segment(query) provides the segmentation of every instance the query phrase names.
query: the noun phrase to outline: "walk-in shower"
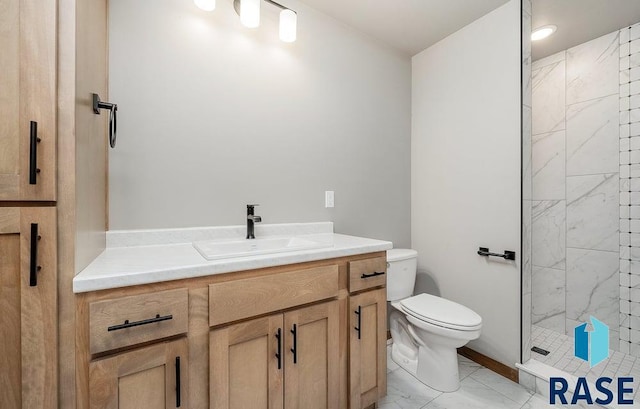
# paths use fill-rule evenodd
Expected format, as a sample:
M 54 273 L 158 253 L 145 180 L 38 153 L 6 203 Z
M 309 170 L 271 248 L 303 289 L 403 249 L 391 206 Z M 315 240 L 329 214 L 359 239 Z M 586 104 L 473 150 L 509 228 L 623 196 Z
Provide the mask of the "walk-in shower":
M 573 32 L 561 24 L 568 10 L 551 6 L 549 1 L 533 0 L 532 7 L 524 0 L 523 9 L 523 274 L 523 328 L 522 363 L 535 371 L 547 367 L 573 374 L 595 378 L 602 375 L 627 375 L 636 371 L 640 374 L 640 305 L 640 23 L 640 7 L 630 4 L 627 13 L 601 27 L 601 31 L 592 29 L 581 38 L 574 35 L 569 46 L 558 49 L 529 41 L 531 29 L 546 24 L 558 24 L 558 29 L 554 36 L 571 36 Z M 593 367 L 574 356 L 574 329 L 594 316 L 608 326 L 610 355 L 607 361 Z M 585 2 L 565 2 L 575 4 L 574 20 L 587 19 L 598 3 L 607 4 L 605 0 Z

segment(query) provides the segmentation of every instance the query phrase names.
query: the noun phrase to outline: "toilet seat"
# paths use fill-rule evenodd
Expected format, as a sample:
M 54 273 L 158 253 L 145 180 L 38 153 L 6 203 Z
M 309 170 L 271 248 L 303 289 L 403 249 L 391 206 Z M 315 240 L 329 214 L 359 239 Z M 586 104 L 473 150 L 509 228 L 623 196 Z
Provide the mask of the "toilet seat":
M 427 294 L 419 294 L 400 301 L 400 305 L 403 311 L 415 318 L 421 321 L 445 328 L 463 331 L 472 331 L 479 330 L 482 325 L 482 320 L 480 316 L 472 310 L 455 302 L 439 297 Z

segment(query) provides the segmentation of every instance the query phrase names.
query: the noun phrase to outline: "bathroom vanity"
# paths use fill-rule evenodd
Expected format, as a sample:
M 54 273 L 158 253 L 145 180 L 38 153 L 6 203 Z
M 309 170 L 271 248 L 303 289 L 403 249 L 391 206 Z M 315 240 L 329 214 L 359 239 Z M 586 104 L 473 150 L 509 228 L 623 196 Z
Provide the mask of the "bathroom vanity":
M 207 261 L 188 240 L 211 233 L 203 229 L 187 231 L 114 233 L 107 237 L 111 246 L 73 280 L 76 296 L 78 335 L 78 395 L 92 409 L 128 407 L 165 408 L 363 408 L 371 406 L 386 393 L 386 250 L 392 246 L 389 242 L 333 234 L 331 223 L 319 223 L 314 233 L 303 236 L 325 243 L 324 247 Z M 224 239 L 213 240 L 224 244 Z
M 109 20 L 109 1 L 10 0 L 1 18 L 8 34 L 0 40 L 7 51 L 0 82 L 6 91 L 0 114 L 4 124 L 0 155 L 0 235 L 2 315 L 1 324 L 2 380 L 1 408 L 74 409 L 126 407 L 252 407 L 235 399 L 269 399 L 269 407 L 296 405 L 286 399 L 304 397 L 306 407 L 323 401 L 315 393 L 338 401 L 338 408 L 363 407 L 384 393 L 384 276 L 350 280 L 350 274 L 382 272 L 384 253 L 392 244 L 339 236 L 331 247 L 299 250 L 282 254 L 206 261 L 191 244 L 211 237 L 187 237 L 195 232 L 183 230 L 181 240 L 158 243 L 156 234 L 122 234 L 109 231 L 108 171 L 109 114 L 93 110 L 94 94 L 110 101 L 109 70 Z M 324 168 L 327 155 L 358 167 L 357 178 L 345 178 L 338 166 L 334 178 L 354 183 L 382 178 L 387 171 L 369 157 L 353 162 L 360 150 L 372 137 L 367 128 L 349 133 L 359 138 L 352 151 L 342 148 L 320 152 L 310 149 Z M 155 172 L 152 180 L 163 188 L 162 202 L 169 198 L 185 199 L 166 178 Z M 163 115 L 155 111 L 149 123 L 129 110 L 130 124 L 155 124 Z M 228 286 L 240 285 L 239 294 L 251 294 L 243 311 Z M 369 191 L 354 191 L 364 205 L 379 190 L 377 184 Z M 166 140 L 155 146 L 165 146 L 175 157 L 184 156 Z M 281 332 L 280 369 L 275 354 L 278 328 Z M 187 172 L 179 182 L 199 186 Z M 393 135 L 380 151 L 397 145 Z M 112 169 L 133 176 L 125 168 L 114 163 Z M 297 348 L 293 348 L 292 324 L 296 325 Z M 407 183 L 398 184 L 404 197 L 408 197 Z M 267 389 L 254 388 L 250 382 L 263 382 Z M 317 361 L 308 367 L 308 350 Z M 191 8 L 193 2 L 168 2 Z M 206 147 L 179 142 L 205 152 Z M 297 165 L 288 170 L 280 167 L 276 171 L 297 172 Z M 320 393 L 308 386 L 325 385 Z M 398 208 L 396 200 L 388 202 L 388 208 Z M 218 164 L 218 171 L 228 172 L 230 168 Z M 207 175 L 205 168 L 198 168 L 197 175 Z M 408 234 L 408 217 L 401 218 Z M 328 334 L 323 344 L 317 334 Z M 321 374 L 308 369 L 326 368 Z M 159 3 L 147 4 L 157 11 Z M 272 146 L 268 137 L 259 140 Z M 324 118 L 313 109 L 313 117 Z M 157 161 L 165 167 L 170 161 Z

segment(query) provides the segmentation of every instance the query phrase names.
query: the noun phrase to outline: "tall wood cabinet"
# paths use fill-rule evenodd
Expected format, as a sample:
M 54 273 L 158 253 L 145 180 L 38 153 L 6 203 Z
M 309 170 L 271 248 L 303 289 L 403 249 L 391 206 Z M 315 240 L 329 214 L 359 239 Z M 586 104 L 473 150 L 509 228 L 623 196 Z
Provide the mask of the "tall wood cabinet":
M 57 110 L 56 87 L 57 50 L 56 46 L 57 30 L 57 0 L 2 0 L 0 18 L 0 91 L 0 168 L 0 200 L 23 201 L 54 201 L 56 197 L 56 114 Z
M 0 207 L 0 312 L 0 391 L 0 407 L 4 409 L 25 408 L 57 408 L 57 322 L 56 305 L 57 301 L 56 214 L 54 207 Z
M 0 407 L 8 409 L 32 408 L 39 409 L 58 407 L 57 300 L 57 237 L 56 208 L 51 205 L 56 200 L 57 96 L 57 0 L 1 0 L 0 6 L 0 160 L 0 312 Z
M 105 118 L 96 118 L 91 109 L 89 89 L 106 97 L 106 0 L 0 0 L 0 156 L 0 330 L 0 408 L 5 409 L 21 409 L 72 408 L 76 406 L 75 309 L 72 281 L 75 274 L 104 248 L 106 188 Z M 87 52 L 79 51 L 79 42 L 90 38 L 92 43 Z M 86 70 L 88 60 L 104 66 L 101 71 Z M 39 238 L 31 246 L 32 224 L 37 224 Z M 33 248 L 37 251 L 37 271 L 31 275 Z M 31 286 L 31 276 L 37 277 L 37 285 Z M 81 76 L 86 88 L 77 87 Z M 90 121 L 100 124 L 89 128 Z

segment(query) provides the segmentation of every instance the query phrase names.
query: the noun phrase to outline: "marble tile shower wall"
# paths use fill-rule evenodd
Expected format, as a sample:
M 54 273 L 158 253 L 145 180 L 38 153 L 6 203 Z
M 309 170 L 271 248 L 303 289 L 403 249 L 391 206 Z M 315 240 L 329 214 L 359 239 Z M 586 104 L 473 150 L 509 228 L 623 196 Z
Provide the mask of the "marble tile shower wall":
M 640 357 L 640 23 L 620 30 L 619 37 L 620 48 L 619 53 L 619 94 L 620 178 L 620 258 L 619 262 L 620 272 L 619 288 L 620 294 L 620 351 Z
M 619 199 L 619 141 L 618 137 L 619 97 L 619 32 L 612 33 L 532 63 L 532 193 L 531 197 L 532 237 L 532 274 L 531 291 L 533 324 L 562 333 L 572 334 L 573 328 L 593 315 L 606 323 L 611 329 L 611 346 L 617 349 L 619 342 Z

